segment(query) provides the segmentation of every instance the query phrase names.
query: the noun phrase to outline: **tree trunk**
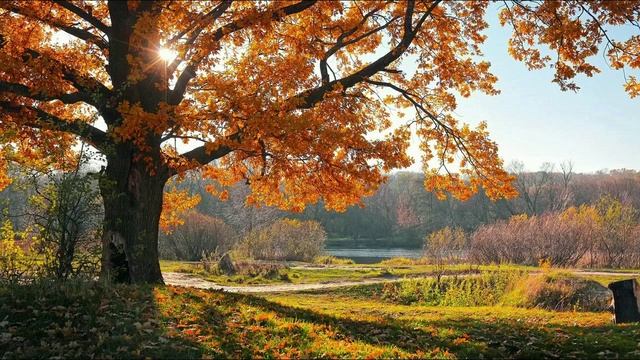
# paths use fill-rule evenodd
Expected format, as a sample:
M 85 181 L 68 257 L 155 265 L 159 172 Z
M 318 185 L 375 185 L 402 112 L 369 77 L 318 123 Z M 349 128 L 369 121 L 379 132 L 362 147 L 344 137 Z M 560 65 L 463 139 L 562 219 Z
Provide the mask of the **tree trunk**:
M 130 283 L 163 283 L 158 256 L 158 230 L 163 198 L 163 189 L 168 177 L 167 172 L 160 168 L 157 161 L 150 167 L 148 161 L 138 160 L 142 158 L 130 146 L 117 146 L 113 154 L 107 156 L 107 167 L 104 171 L 100 186 L 105 208 L 105 216 L 103 228 L 102 277 L 110 281 Z M 150 168 L 155 168 L 152 175 L 148 172 Z

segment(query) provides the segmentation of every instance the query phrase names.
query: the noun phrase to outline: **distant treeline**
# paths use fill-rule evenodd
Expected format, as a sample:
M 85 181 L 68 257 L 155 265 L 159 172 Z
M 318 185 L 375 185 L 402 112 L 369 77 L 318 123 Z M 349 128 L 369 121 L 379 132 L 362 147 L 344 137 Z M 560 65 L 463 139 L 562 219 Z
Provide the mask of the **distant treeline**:
M 196 209 L 199 213 L 218 218 L 239 236 L 269 225 L 281 218 L 293 218 L 301 220 L 314 220 L 320 223 L 328 235 L 327 245 L 331 246 L 396 247 L 421 248 L 427 235 L 445 227 L 461 228 L 469 235 L 481 226 L 524 214 L 530 216 L 561 212 L 573 206 L 593 204 L 606 195 L 618 200 L 627 205 L 640 209 L 640 173 L 632 170 L 616 170 L 587 174 L 574 174 L 570 162 L 557 166 L 546 164 L 538 171 L 528 173 L 520 163 L 513 163 L 509 169 L 516 177 L 515 185 L 519 193 L 519 197 L 509 200 L 491 201 L 482 192 L 467 201 L 460 201 L 450 198 L 444 201 L 438 200 L 434 194 L 425 191 L 423 184 L 424 177 L 421 173 L 401 172 L 390 175 L 388 180 L 373 196 L 363 199 L 364 207 L 354 206 L 342 213 L 325 210 L 322 203 L 309 205 L 303 213 L 289 213 L 274 208 L 245 206 L 245 199 L 249 191 L 248 186 L 239 184 L 229 189 L 229 196 L 226 202 L 209 195 L 206 190 L 212 181 L 205 180 L 197 173 L 191 173 L 180 181 L 169 183 L 168 187 L 186 190 L 193 195 L 201 194 L 201 200 Z M 0 193 L 0 201 L 5 214 L 20 228 L 21 217 L 15 215 L 24 212 L 24 205 L 32 192 L 12 186 Z
M 423 246 L 425 236 L 444 227 L 458 227 L 469 233 L 475 231 L 479 226 L 510 218 L 515 215 L 525 214 L 529 216 L 561 211 L 573 206 L 596 203 L 605 194 L 636 208 L 640 208 L 640 173 L 632 170 L 621 170 L 603 171 L 593 174 L 575 174 L 570 163 L 554 166 L 546 163 L 538 172 L 527 172 L 520 163 L 511 164 L 510 170 L 517 178 L 515 185 L 520 195 L 512 200 L 491 201 L 481 192 L 468 201 L 459 201 L 454 199 L 438 200 L 434 194 L 425 191 L 423 184 L 424 177 L 421 173 L 403 172 L 392 174 L 373 196 L 363 199 L 364 207 L 354 206 L 342 213 L 325 210 L 322 203 L 309 205 L 303 213 L 294 214 L 267 207 L 244 207 L 244 199 L 248 192 L 247 186 L 241 184 L 231 188 L 227 202 L 207 195 L 205 188 L 209 184 L 195 173 L 174 186 L 188 190 L 193 194 L 202 194 L 202 199 L 197 208 L 199 212 L 221 218 L 240 232 L 250 231 L 283 217 L 319 221 L 329 236 L 328 245 L 335 246 L 399 247 L 419 248 Z

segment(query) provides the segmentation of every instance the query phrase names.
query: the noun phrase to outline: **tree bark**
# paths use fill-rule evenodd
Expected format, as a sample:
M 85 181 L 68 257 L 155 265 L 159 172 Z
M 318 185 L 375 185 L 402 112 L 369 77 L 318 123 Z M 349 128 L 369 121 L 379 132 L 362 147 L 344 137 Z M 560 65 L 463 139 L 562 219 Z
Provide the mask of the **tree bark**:
M 168 177 L 167 172 L 160 166 L 158 160 L 150 167 L 148 161 L 140 160 L 141 154 L 135 151 L 133 146 L 118 145 L 112 154 L 107 155 L 107 166 L 100 181 L 100 189 L 104 201 L 105 217 L 103 228 L 102 277 L 110 281 L 122 283 L 163 283 L 158 256 L 158 230 L 163 198 L 163 189 Z M 149 168 L 154 168 L 154 173 L 149 173 Z

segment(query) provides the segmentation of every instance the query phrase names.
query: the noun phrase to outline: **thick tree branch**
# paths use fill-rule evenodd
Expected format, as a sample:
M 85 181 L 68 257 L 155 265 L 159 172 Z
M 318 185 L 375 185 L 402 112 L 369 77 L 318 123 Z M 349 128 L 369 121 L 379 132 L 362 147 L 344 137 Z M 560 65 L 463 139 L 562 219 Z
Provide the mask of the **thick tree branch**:
M 189 161 L 195 161 L 202 165 L 205 165 L 213 161 L 223 157 L 234 151 L 234 150 L 231 146 L 222 144 L 215 149 L 211 151 L 207 148 L 209 144 L 204 144 L 187 152 L 179 155 Z M 238 132 L 226 137 L 227 140 L 236 141 L 240 141 L 241 134 Z
M 205 59 L 208 54 L 202 54 L 196 59 L 192 59 L 190 62 L 178 77 L 174 88 L 169 95 L 169 104 L 176 105 L 182 101 L 190 80 L 194 78 L 199 65 Z M 272 12 L 271 17 L 271 21 L 280 21 L 286 17 L 303 11 L 309 8 L 315 4 L 318 0 L 305 0 L 292 5 L 286 6 Z M 243 19 L 238 19 L 219 28 L 210 35 L 213 41 L 219 41 L 225 36 L 250 26 L 254 23 Z M 257 20 L 262 17 L 256 16 Z
M 408 2 L 404 17 L 404 30 L 402 38 L 397 45 L 381 57 L 354 73 L 345 77 L 324 84 L 316 88 L 304 91 L 290 99 L 299 109 L 307 109 L 312 107 L 323 99 L 326 94 L 338 87 L 345 89 L 352 87 L 379 72 L 384 70 L 389 65 L 402 56 L 402 55 L 411 44 L 421 27 L 423 23 L 430 15 L 433 10 L 442 0 L 436 0 L 432 4 L 421 17 L 414 28 L 413 25 L 413 18 L 415 1 Z
M 231 147 L 224 145 L 219 146 L 218 148 L 212 151 L 207 151 L 204 145 L 203 145 L 180 155 L 190 161 L 196 161 L 200 164 L 203 165 L 227 155 L 233 151 Z
M 363 39 L 384 29 L 400 17 L 400 16 L 393 17 L 392 19 L 356 37 L 345 42 L 344 40 L 355 33 L 374 15 L 381 9 L 377 8 L 372 10 L 364 15 L 360 22 L 353 27 L 339 35 L 334 45 L 330 48 L 329 48 L 320 61 L 320 65 L 321 78 L 324 84 L 329 83 L 328 65 L 327 61 L 330 57 L 341 49 L 351 44 L 353 44 Z
M 192 31 L 192 33 L 183 45 L 188 46 L 192 46 L 207 25 L 205 21 L 210 22 L 208 21 L 215 22 L 231 5 L 233 0 L 225 0 L 213 9 L 199 18 L 194 24 L 186 29 L 175 37 L 169 42 L 169 46 L 183 36 Z M 177 57 L 167 68 L 167 73 L 172 74 L 183 60 Z
M 55 0 L 53 1 L 71 12 L 75 14 L 87 22 L 106 35 L 110 37 L 111 31 L 110 27 L 105 24 L 101 21 L 87 12 L 77 6 L 66 0 Z
M 59 100 L 66 104 L 73 104 L 79 102 L 88 102 L 86 99 L 88 98 L 87 94 L 82 92 L 66 93 L 58 95 L 48 95 L 38 92 L 33 92 L 28 86 L 2 81 L 0 81 L 0 92 L 4 91 L 35 100 L 42 101 L 50 101 Z
M 115 88 L 119 88 L 126 84 L 129 68 L 129 64 L 127 60 L 127 56 L 129 49 L 129 37 L 132 31 L 132 21 L 129 20 L 129 9 L 126 1 L 121 1 L 109 0 L 108 5 L 109 13 L 112 26 L 112 35 L 109 42 L 109 48 L 108 71 Z
M 24 118 L 26 112 L 30 112 L 35 113 L 36 117 L 33 121 L 27 120 L 21 121 L 20 124 L 33 128 L 46 129 L 70 133 L 79 137 L 99 150 L 104 151 L 109 142 L 107 134 L 95 127 L 87 123 L 77 120 L 67 121 L 36 107 L 24 105 L 19 105 L 5 101 L 0 101 L 0 107 L 3 114 L 10 114 L 19 117 Z
M 63 74 L 63 78 L 68 81 L 77 89 L 81 91 L 84 95 L 82 100 L 98 108 L 102 108 L 107 97 L 110 95 L 111 91 L 99 81 L 91 77 L 80 74 L 73 68 L 39 52 L 31 49 L 26 49 L 21 59 L 25 64 L 32 59 L 36 59 L 42 57 L 46 58 L 50 62 L 55 64 L 59 67 Z M 93 97 L 92 94 L 98 95 Z M 0 38 L 2 38 L 1 33 Z

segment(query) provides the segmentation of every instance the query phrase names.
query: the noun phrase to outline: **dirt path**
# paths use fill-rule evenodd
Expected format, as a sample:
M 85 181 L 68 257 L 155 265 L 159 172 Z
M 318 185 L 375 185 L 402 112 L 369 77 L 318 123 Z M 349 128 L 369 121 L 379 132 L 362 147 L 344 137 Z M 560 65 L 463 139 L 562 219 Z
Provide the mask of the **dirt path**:
M 162 274 L 166 284 L 179 286 L 218 290 L 237 293 L 257 293 L 280 292 L 291 292 L 309 290 L 331 289 L 335 288 L 362 285 L 396 282 L 406 279 L 402 277 L 378 278 L 373 278 L 354 281 L 343 281 L 320 283 L 296 284 L 279 284 L 244 286 L 229 286 L 221 285 L 186 273 L 166 272 Z M 600 276 L 619 276 L 640 277 L 640 273 L 608 272 L 586 271 L 572 271 L 573 274 Z M 418 277 L 411 277 L 412 279 L 431 278 L 435 276 L 429 275 Z M 477 274 L 462 274 L 456 276 L 473 276 Z
M 346 281 L 319 283 L 297 284 L 277 284 L 244 286 L 228 286 L 222 285 L 185 273 L 166 272 L 162 274 L 167 285 L 173 285 L 205 289 L 222 290 L 229 292 L 242 293 L 288 292 L 297 291 L 327 289 L 350 286 L 372 284 L 399 281 L 403 278 L 373 278 L 356 281 Z

